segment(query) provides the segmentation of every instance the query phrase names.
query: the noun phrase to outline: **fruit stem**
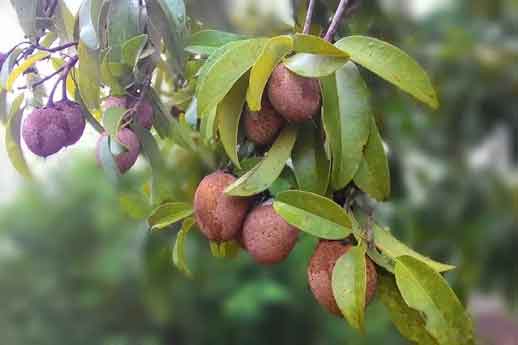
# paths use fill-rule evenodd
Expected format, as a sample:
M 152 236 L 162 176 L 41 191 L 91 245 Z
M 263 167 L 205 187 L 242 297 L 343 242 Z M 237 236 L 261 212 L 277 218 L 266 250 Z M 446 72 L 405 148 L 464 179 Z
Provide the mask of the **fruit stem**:
M 63 45 L 52 48 L 47 48 L 36 44 L 32 46 L 34 47 L 32 48 L 39 50 L 52 53 L 58 52 L 71 47 L 73 46 L 77 46 L 78 42 L 68 42 L 70 43 L 63 44 Z
M 48 106 L 52 106 L 55 92 L 59 83 L 62 83 L 63 91 L 63 100 L 67 100 L 66 84 L 66 80 L 69 73 L 72 68 L 74 67 L 78 60 L 78 56 L 73 56 L 62 68 L 61 75 L 54 85 L 49 95 L 48 103 L 47 104 Z
M 312 19 L 315 5 L 315 0 L 310 0 L 308 6 L 306 17 L 303 30 L 303 34 L 309 34 L 310 32 Z
M 331 41 L 336 33 L 340 24 L 341 20 L 352 12 L 359 4 L 362 0 L 355 0 L 351 1 L 347 0 L 341 0 L 334 15 L 331 23 L 324 37 L 325 40 L 331 42 Z

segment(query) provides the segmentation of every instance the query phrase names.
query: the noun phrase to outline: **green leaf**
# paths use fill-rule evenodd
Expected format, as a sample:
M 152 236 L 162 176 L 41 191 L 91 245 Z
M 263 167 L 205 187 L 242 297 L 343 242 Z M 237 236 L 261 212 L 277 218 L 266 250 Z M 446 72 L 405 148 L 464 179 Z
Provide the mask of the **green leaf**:
M 99 50 L 103 44 L 102 40 L 104 36 L 104 27 L 101 22 L 101 17 L 106 15 L 108 8 L 109 2 L 105 0 L 84 0 L 81 5 L 78 12 L 78 37 L 75 38 L 84 44 L 84 46 L 91 50 Z
M 333 269 L 332 276 L 332 285 L 333 295 L 340 310 L 346 319 L 352 327 L 363 333 L 365 332 L 364 319 L 366 298 L 367 276 L 366 269 L 365 246 L 359 245 L 351 248 L 348 252 L 340 257 L 337 261 Z
M 284 63 L 289 70 L 301 76 L 311 78 L 320 78 L 332 74 L 345 65 L 349 58 L 302 53 L 299 53 L 288 58 Z
M 184 54 L 184 49 L 187 32 L 186 23 L 187 19 L 185 5 L 183 0 L 148 0 L 146 3 L 149 17 L 148 24 L 162 37 L 167 53 L 167 65 L 171 74 L 176 75 L 182 75 L 183 73 L 185 59 Z M 160 49 L 159 45 L 155 48 Z
M 329 76 L 321 79 L 321 84 L 323 99 L 323 123 L 332 156 L 331 186 L 333 190 L 339 190 L 346 186 L 353 178 L 358 169 L 363 158 L 363 150 L 368 141 L 370 131 L 372 112 L 369 100 L 369 92 L 356 66 L 352 63 L 347 63 L 343 68 L 337 71 L 335 75 Z
M 23 50 L 18 48 L 14 50 L 5 58 L 4 62 L 1 67 L 0 72 L 0 89 L 5 90 L 7 81 L 12 70 L 15 67 L 17 58 L 21 54 Z
M 116 183 L 120 175 L 119 169 L 112 152 L 112 145 L 114 144 L 110 136 L 106 135 L 102 135 L 97 145 L 98 149 L 98 155 L 100 162 L 100 164 L 106 176 L 112 183 Z
M 192 228 L 195 222 L 194 217 L 189 217 L 184 220 L 181 228 L 177 235 L 175 243 L 173 249 L 172 257 L 174 265 L 183 273 L 190 277 L 193 275 L 187 265 L 185 255 L 185 240 L 188 233 Z
M 245 75 L 236 83 L 220 103 L 217 109 L 217 119 L 220 138 L 221 142 L 226 153 L 236 167 L 240 169 L 240 165 L 237 150 L 239 123 L 245 101 L 246 87 L 248 80 L 247 76 Z
M 390 44 L 371 37 L 361 36 L 348 36 L 335 43 L 336 46 L 349 54 L 352 60 L 408 93 L 429 106 L 434 109 L 438 108 L 439 104 L 435 91 L 427 74 L 415 60 L 398 48 Z
M 398 289 L 395 281 L 393 275 L 383 274 L 378 274 L 378 279 L 377 294 L 382 302 L 389 312 L 390 318 L 400 333 L 407 339 L 420 345 L 437 345 L 436 340 L 426 331 L 425 324 L 425 320 L 421 314 L 407 305 L 403 299 Z
M 148 38 L 147 34 L 140 34 L 142 35 L 135 36 L 129 39 L 123 43 L 122 48 L 122 54 L 124 63 L 131 68 L 137 63 L 139 55 L 140 55 L 147 42 Z
M 121 208 L 127 215 L 133 219 L 138 220 L 142 220 L 146 219 L 149 215 L 151 211 L 148 199 L 142 192 L 124 192 L 119 194 L 119 203 Z
M 236 34 L 222 31 L 214 30 L 202 30 L 197 32 L 192 35 L 189 42 L 189 46 L 197 46 L 218 47 L 222 46 L 230 42 L 247 39 L 246 37 L 241 35 Z
M 206 77 L 208 72 L 211 70 L 215 63 L 219 61 L 222 56 L 230 49 L 241 44 L 241 40 L 236 42 L 231 42 L 222 46 L 218 48 L 212 53 L 199 70 L 197 74 L 198 78 L 198 89 L 200 85 Z
M 296 178 L 293 171 L 289 166 L 285 166 L 281 174 L 268 189 L 269 193 L 275 198 L 279 194 L 283 192 L 297 188 L 297 183 Z
M 21 145 L 20 136 L 23 111 L 21 107 L 24 97 L 21 93 L 12 103 L 9 112 L 7 120 L 5 136 L 5 145 L 8 156 L 14 168 L 23 176 L 27 178 L 32 178 L 32 174 L 28 166 L 23 153 Z
M 260 193 L 270 187 L 281 173 L 286 163 L 289 158 L 297 136 L 297 132 L 294 126 L 288 126 L 283 129 L 270 149 L 266 154 L 264 159 L 253 168 L 227 187 L 225 190 L 226 195 L 239 196 L 249 196 Z
M 123 116 L 127 113 L 127 109 L 119 107 L 110 107 L 104 112 L 103 117 L 103 124 L 106 131 L 112 138 L 116 138 Z
M 131 38 L 136 36 L 141 32 L 140 28 L 139 17 L 141 14 L 139 0 L 111 0 L 110 3 L 108 15 L 107 30 L 107 39 L 110 52 L 111 61 L 121 63 L 123 57 L 122 53 L 123 45 Z
M 348 58 L 350 54 L 348 54 L 342 50 L 337 48 L 327 41 L 317 36 L 301 34 L 296 34 L 293 36 L 294 42 L 294 51 L 297 53 L 305 53 L 339 57 Z
M 293 47 L 293 39 L 289 36 L 278 36 L 270 39 L 264 48 L 264 49 L 251 69 L 249 86 L 246 97 L 248 106 L 251 111 L 259 111 L 261 108 L 262 95 L 271 73 L 284 57 L 292 51 Z
M 23 61 L 19 66 L 15 67 L 9 75 L 6 82 L 6 90 L 11 91 L 15 82 L 18 78 L 20 76 L 30 68 L 34 66 L 37 62 L 46 58 L 49 56 L 49 53 L 43 52 L 38 52 Z
M 148 220 L 151 230 L 158 230 L 162 229 L 179 221 L 192 215 L 194 211 L 191 205 L 186 203 L 180 202 L 169 202 L 161 205 L 154 210 Z
M 185 48 L 185 51 L 191 54 L 198 54 L 204 56 L 209 56 L 215 52 L 218 48 L 219 47 L 201 46 L 196 45 L 192 45 Z
M 97 51 L 89 49 L 81 40 L 78 45 L 79 65 L 77 72 L 77 86 L 84 102 L 88 109 L 95 109 L 99 108 L 100 90 L 100 59 L 99 54 Z
M 319 128 L 314 124 L 309 122 L 300 125 L 298 137 L 292 153 L 292 159 L 294 170 L 298 185 L 301 190 L 312 192 L 318 194 L 323 195 L 327 192 L 329 183 L 331 162 L 327 159 L 324 148 L 323 138 Z
M 216 137 L 217 131 L 217 107 L 207 113 L 201 120 L 200 128 L 200 132 L 204 140 L 204 143 L 208 145 L 212 145 Z
M 21 27 L 28 38 L 32 39 L 36 38 L 41 31 L 42 27 L 38 27 L 38 17 L 42 17 L 42 11 L 43 1 L 29 0 L 11 0 L 11 5 L 16 11 L 17 17 Z
M 340 206 L 330 199 L 313 193 L 301 191 L 293 190 L 280 193 L 276 196 L 273 206 L 275 210 L 285 221 L 303 231 L 320 238 L 331 240 L 345 239 L 351 232 L 351 221 L 347 213 Z
M 473 328 L 472 321 L 455 294 L 448 285 L 445 279 L 438 273 L 421 261 L 409 256 L 403 256 L 396 259 L 395 273 L 397 285 L 403 298 L 408 306 L 424 314 L 426 330 L 436 339 L 438 344 L 443 345 L 457 344 L 460 345 L 470 345 L 475 344 L 473 333 Z
M 253 39 L 237 42 L 223 52 L 223 54 L 206 70 L 206 74 L 203 79 L 200 79 L 197 89 L 198 109 L 198 114 L 202 117 L 217 105 L 230 90 L 234 84 L 243 75 L 247 72 L 250 67 L 254 64 L 261 53 L 267 41 L 264 39 Z
M 451 270 L 455 268 L 455 266 L 440 263 L 435 261 L 416 252 L 401 242 L 393 236 L 389 230 L 384 229 L 376 224 L 373 227 L 375 244 L 381 251 L 385 255 L 393 259 L 395 259 L 401 256 L 410 256 L 423 262 L 438 272 L 442 272 Z
M 75 19 L 71 12 L 67 6 L 64 0 L 59 0 L 55 11 L 54 22 L 54 29 L 62 42 L 66 42 L 73 41 L 73 36 Z
M 354 178 L 355 184 L 363 191 L 373 198 L 379 201 L 385 200 L 390 195 L 390 175 L 387 157 L 384 148 L 374 117 L 371 117 L 371 126 L 368 141 L 363 153 L 363 159 Z

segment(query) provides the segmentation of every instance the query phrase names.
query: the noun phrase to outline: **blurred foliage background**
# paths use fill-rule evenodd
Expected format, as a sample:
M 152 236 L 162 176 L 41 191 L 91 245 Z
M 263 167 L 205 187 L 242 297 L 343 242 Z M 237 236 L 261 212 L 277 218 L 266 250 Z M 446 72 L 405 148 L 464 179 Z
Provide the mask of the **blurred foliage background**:
M 380 303 L 373 303 L 368 310 L 367 337 L 361 337 L 350 330 L 343 321 L 326 314 L 314 301 L 306 283 L 306 265 L 316 241 L 304 236 L 286 262 L 273 268 L 256 266 L 244 252 L 233 262 L 212 258 L 207 243 L 196 233 L 189 237 L 187 251 L 194 278 L 189 280 L 174 268 L 170 259 L 175 230 L 150 234 L 145 224 L 132 218 L 140 216 L 125 202 L 147 172 L 141 170 L 129 175 L 118 190 L 108 183 L 94 163 L 93 155 L 78 154 L 73 161 L 51 172 L 37 184 L 26 183 L 0 209 L 0 332 L 3 345 L 52 345 L 74 343 L 79 345 L 266 344 L 406 344 L 389 323 Z M 518 259 L 518 103 L 518 3 L 513 0 L 473 0 L 437 1 L 438 7 L 424 13 L 416 9 L 417 0 L 364 1 L 360 11 L 342 26 L 342 34 L 354 33 L 369 34 L 397 45 L 413 56 L 428 70 L 438 89 L 442 106 L 438 112 L 431 112 L 368 73 L 364 73 L 373 94 L 372 98 L 391 157 L 393 200 L 377 207 L 376 214 L 402 239 L 425 254 L 459 266 L 447 276 L 474 316 L 482 344 L 497 345 L 518 344 Z M 287 29 L 294 1 L 201 0 L 188 2 L 190 13 L 211 28 L 248 33 L 273 34 Z M 172 189 L 190 196 L 198 177 L 205 173 L 196 159 L 174 149 L 169 153 Z M 324 23 L 327 19 L 326 5 L 333 9 L 337 1 L 322 1 L 318 21 Z

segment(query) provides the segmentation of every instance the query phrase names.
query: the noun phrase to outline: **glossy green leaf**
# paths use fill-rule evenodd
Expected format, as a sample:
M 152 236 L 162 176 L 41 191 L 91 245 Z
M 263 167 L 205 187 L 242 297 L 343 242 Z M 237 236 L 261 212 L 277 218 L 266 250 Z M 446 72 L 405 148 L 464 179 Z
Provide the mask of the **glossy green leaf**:
M 101 22 L 101 16 L 105 16 L 108 9 L 109 2 L 105 0 L 84 0 L 81 5 L 78 12 L 78 36 L 75 40 L 80 40 L 84 45 L 86 47 L 91 50 L 97 50 L 101 48 L 103 43 L 102 41 L 104 34 L 104 27 Z
M 363 158 L 363 150 L 368 141 L 370 130 L 372 114 L 368 90 L 356 66 L 352 63 L 348 63 L 335 74 L 321 79 L 321 84 L 323 100 L 322 113 L 323 123 L 332 157 L 331 186 L 333 190 L 338 190 L 346 186 L 353 178 L 358 169 Z
M 281 173 L 286 163 L 289 158 L 297 136 L 297 132 L 294 126 L 286 126 L 281 132 L 272 146 L 263 159 L 257 165 L 226 188 L 225 193 L 234 196 L 250 196 L 261 192 L 267 189 L 277 178 Z
M 218 47 L 222 46 L 230 42 L 246 39 L 246 36 L 236 34 L 222 31 L 214 30 L 202 30 L 197 32 L 192 35 L 189 42 L 189 46 L 197 46 Z
M 9 112 L 7 120 L 5 136 L 5 145 L 8 156 L 13 167 L 23 176 L 27 178 L 31 178 L 32 174 L 25 159 L 21 145 L 20 135 L 23 111 L 22 105 L 24 98 L 23 94 L 20 94 L 12 103 Z
M 340 310 L 345 318 L 352 327 L 363 333 L 365 332 L 364 322 L 367 281 L 365 250 L 364 246 L 360 245 L 351 248 L 347 253 L 343 255 L 337 260 L 332 273 L 332 287 L 333 295 Z
M 352 60 L 408 93 L 429 106 L 434 109 L 438 108 L 439 104 L 436 93 L 427 74 L 415 60 L 398 48 L 386 42 L 371 37 L 361 36 L 348 36 L 335 43 L 336 46 L 349 54 Z
M 182 272 L 188 276 L 193 276 L 189 268 L 188 268 L 185 256 L 185 240 L 188 233 L 192 228 L 195 222 L 194 217 L 191 217 L 184 219 L 181 228 L 177 235 L 175 243 L 173 249 L 172 257 L 174 265 Z
M 154 210 L 148 220 L 151 230 L 158 230 L 162 229 L 179 221 L 192 215 L 194 211 L 191 205 L 186 203 L 180 202 L 169 202 L 161 205 Z
M 376 224 L 374 224 L 373 228 L 375 244 L 383 254 L 393 259 L 395 259 L 401 256 L 410 256 L 425 263 L 437 272 L 442 272 L 451 270 L 456 267 L 435 261 L 416 252 L 401 242 L 392 235 L 390 231 L 381 227 Z
M 281 174 L 272 184 L 268 189 L 268 191 L 274 198 L 280 193 L 297 188 L 297 182 L 293 170 L 289 166 L 285 166 Z
M 219 61 L 224 54 L 226 52 L 236 46 L 241 44 L 243 42 L 237 41 L 239 42 L 231 42 L 222 46 L 218 48 L 212 53 L 199 70 L 197 74 L 198 78 L 198 84 L 202 83 L 206 77 L 208 72 L 211 70 L 215 63 Z M 199 89 L 199 84 L 198 87 Z
M 245 100 L 246 88 L 248 81 L 247 76 L 243 76 L 232 88 L 220 103 L 217 109 L 217 116 L 218 128 L 221 142 L 226 153 L 236 167 L 240 170 L 240 165 L 237 151 L 239 124 Z
M 379 201 L 385 200 L 390 195 L 390 175 L 387 157 L 384 148 L 374 117 L 371 117 L 371 123 L 370 132 L 367 144 L 364 149 L 363 157 L 354 179 L 355 184 L 363 191 L 373 198 Z
M 198 114 L 202 117 L 217 105 L 230 90 L 234 84 L 243 75 L 247 72 L 250 67 L 254 64 L 261 53 L 267 41 L 264 39 L 254 39 L 237 42 L 227 49 L 223 53 L 206 72 L 205 77 L 199 81 L 196 95 L 198 100 Z
M 82 42 L 79 42 L 78 49 L 79 60 L 80 62 L 77 71 L 77 87 L 86 106 L 90 109 L 95 109 L 99 108 L 100 92 L 100 58 L 98 52 L 90 49 Z
M 141 12 L 139 0 L 110 0 L 109 11 L 107 15 L 107 40 L 111 53 L 111 61 L 120 63 L 123 59 L 122 49 L 124 44 L 131 38 L 136 36 L 141 32 L 140 27 L 139 19 Z
M 320 238 L 332 240 L 345 239 L 351 232 L 351 222 L 348 215 L 340 206 L 330 199 L 313 193 L 301 191 L 293 190 L 280 193 L 276 196 L 273 206 L 276 212 L 287 222 L 300 230 Z
M 317 36 L 301 34 L 296 34 L 293 36 L 294 44 L 294 51 L 297 53 L 305 53 L 339 57 L 348 58 L 350 54 L 348 54 L 342 50 L 337 48 L 327 41 Z
M 458 298 L 448 285 L 447 281 L 438 273 L 421 261 L 409 256 L 403 256 L 396 259 L 395 273 L 397 285 L 402 296 L 408 306 L 424 314 L 426 330 L 436 339 L 438 344 L 443 345 L 457 344 L 460 345 L 474 345 L 473 325 L 471 320 Z
M 259 111 L 261 108 L 261 104 L 263 92 L 270 76 L 275 67 L 279 64 L 282 59 L 293 50 L 293 40 L 291 36 L 278 36 L 270 39 L 257 59 L 251 70 L 249 85 L 246 97 L 248 107 L 253 111 Z
M 323 195 L 327 192 L 329 183 L 331 162 L 327 158 L 324 149 L 323 137 L 319 128 L 314 123 L 308 122 L 300 125 L 298 137 L 292 153 L 292 159 L 294 170 L 298 185 L 301 190 L 307 191 Z
M 311 78 L 318 78 L 331 75 L 346 64 L 349 58 L 303 53 L 299 53 L 288 58 L 284 63 L 289 70 L 301 76 Z
M 216 138 L 217 130 L 217 107 L 208 112 L 201 120 L 200 128 L 200 132 L 206 144 L 211 145 Z
M 110 107 L 104 112 L 103 117 L 103 122 L 104 128 L 109 135 L 115 138 L 119 130 L 123 116 L 127 113 L 127 109 L 118 107 Z
M 377 294 L 389 313 L 391 321 L 392 321 L 402 336 L 415 343 L 421 345 L 436 345 L 438 344 L 434 338 L 426 331 L 425 324 L 425 320 L 421 314 L 407 305 L 400 294 L 393 276 L 385 273 L 378 274 Z
M 122 48 L 122 55 L 124 63 L 131 68 L 138 62 L 138 58 L 142 51 L 148 40 L 148 36 L 145 34 L 140 34 L 142 35 L 135 36 L 129 39 L 123 43 Z
M 186 46 L 185 51 L 191 54 L 197 54 L 203 56 L 209 56 L 215 52 L 218 48 L 219 47 L 201 46 L 197 46 L 191 45 L 193 46 Z
M 58 3 L 56 7 L 54 19 L 54 29 L 62 42 L 68 42 L 73 40 L 74 24 L 75 20 L 73 15 L 67 6 L 64 0 L 58 0 Z

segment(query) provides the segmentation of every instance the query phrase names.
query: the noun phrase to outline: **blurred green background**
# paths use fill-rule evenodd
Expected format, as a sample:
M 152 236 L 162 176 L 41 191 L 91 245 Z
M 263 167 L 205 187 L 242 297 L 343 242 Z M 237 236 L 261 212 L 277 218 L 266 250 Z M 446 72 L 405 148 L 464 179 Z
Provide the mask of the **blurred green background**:
M 374 302 L 368 309 L 367 337 L 358 336 L 341 320 L 327 314 L 315 302 L 306 283 L 306 264 L 316 241 L 304 236 L 286 262 L 274 267 L 259 267 L 244 253 L 232 261 L 212 258 L 208 245 L 197 232 L 188 237 L 187 252 L 194 279 L 188 279 L 174 268 L 170 259 L 175 230 L 150 234 L 145 223 L 133 219 L 137 214 L 125 203 L 148 172 L 141 169 L 127 176 L 117 191 L 96 167 L 91 149 L 67 153 L 67 164 L 49 165 L 37 184 L 23 183 L 0 203 L 0 343 L 8 345 L 84 345 L 315 344 L 406 344 L 391 325 L 380 303 Z M 400 238 L 427 255 L 459 266 L 447 276 L 475 319 L 481 345 L 518 345 L 518 126 L 518 2 L 514 0 L 389 0 L 364 2 L 359 12 L 342 26 L 342 33 L 366 33 L 398 45 L 419 61 L 431 75 L 443 103 L 439 111 L 431 112 L 369 73 L 363 73 L 373 93 L 372 100 L 391 156 L 393 199 L 376 207 L 376 216 L 391 227 Z M 188 2 L 192 16 L 201 19 L 208 27 L 239 32 L 269 34 L 283 32 L 291 19 L 292 1 L 201 0 Z M 170 154 L 171 181 L 201 174 L 196 162 L 174 149 Z M 321 7 L 319 22 L 326 22 L 325 8 Z M 192 187 L 188 185 L 176 187 L 187 194 Z M 0 185 L 7 190 L 10 181 L 4 180 Z M 331 0 L 322 3 L 332 7 L 335 2 Z

